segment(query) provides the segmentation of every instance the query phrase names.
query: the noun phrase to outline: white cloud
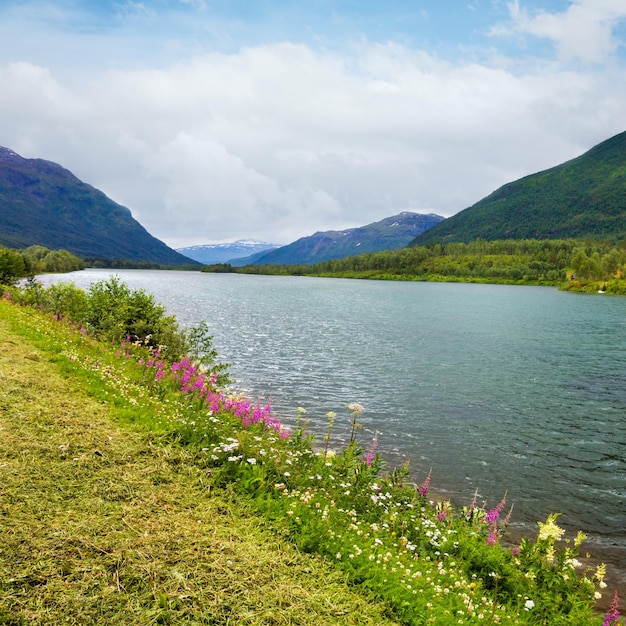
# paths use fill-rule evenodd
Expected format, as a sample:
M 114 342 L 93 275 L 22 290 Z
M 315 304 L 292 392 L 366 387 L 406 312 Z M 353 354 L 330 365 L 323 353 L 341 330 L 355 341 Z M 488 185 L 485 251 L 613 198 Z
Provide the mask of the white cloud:
M 406 209 L 452 215 L 508 181 L 561 162 L 626 128 L 626 91 L 619 67 L 575 71 L 540 62 L 514 72 L 505 64 L 444 61 L 427 52 L 399 44 L 362 42 L 348 50 L 331 52 L 287 42 L 241 48 L 236 52 L 203 54 L 153 66 L 130 62 L 123 69 L 107 70 L 97 63 L 79 80 L 70 72 L 55 72 L 42 63 L 0 63 L 0 143 L 26 156 L 53 159 L 129 208 L 151 233 L 174 246 L 253 237 L 283 244 L 318 230 L 356 227 Z M 520 28 L 540 28 L 518 4 L 511 8 Z M 98 39 L 97 50 L 107 49 L 105 36 Z M 618 7 L 605 2 L 603 15 Z M 543 30 L 563 39 L 556 27 Z
M 531 14 L 518 0 L 514 0 L 508 4 L 512 25 L 494 29 L 494 34 L 522 33 L 550 40 L 557 50 L 560 59 L 564 61 L 578 60 L 590 63 L 600 63 L 611 57 L 623 43 L 613 36 L 614 31 L 620 22 L 626 18 L 626 4 L 621 0 L 574 0 L 565 11 L 558 13 L 550 13 L 542 10 Z

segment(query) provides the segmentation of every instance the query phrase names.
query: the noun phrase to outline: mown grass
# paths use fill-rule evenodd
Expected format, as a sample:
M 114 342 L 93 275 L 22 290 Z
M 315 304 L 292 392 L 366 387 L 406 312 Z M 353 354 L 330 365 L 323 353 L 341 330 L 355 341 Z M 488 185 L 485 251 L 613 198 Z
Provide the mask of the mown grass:
M 126 410 L 123 399 L 111 397 L 107 404 L 88 395 L 81 379 L 63 377 L 56 366 L 56 354 L 34 344 L 15 330 L 27 312 L 0 302 L 0 624 L 395 624 L 386 605 L 346 582 L 345 575 L 311 555 L 302 554 L 225 491 L 211 489 L 203 464 L 195 462 L 197 453 L 172 441 L 167 435 L 143 430 L 115 417 Z

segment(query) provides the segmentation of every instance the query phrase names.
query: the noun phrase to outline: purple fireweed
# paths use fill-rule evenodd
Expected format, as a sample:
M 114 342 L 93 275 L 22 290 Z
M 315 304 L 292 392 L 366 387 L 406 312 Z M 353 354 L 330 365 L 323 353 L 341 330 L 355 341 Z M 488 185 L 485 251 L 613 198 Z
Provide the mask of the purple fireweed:
M 418 489 L 419 494 L 424 497 L 428 494 L 430 485 L 432 469 L 432 467 L 426 478 L 422 484 Z
M 498 527 L 498 520 L 506 502 L 507 493 L 506 490 L 504 496 L 495 508 L 489 510 L 484 519 L 485 523 L 489 525 L 489 533 L 486 540 L 487 544 L 492 545 L 497 544 L 502 533 L 502 529 Z M 505 524 L 509 522 L 510 512 L 505 521 Z
M 369 467 L 370 467 L 376 456 L 376 451 L 378 443 L 378 433 L 376 433 L 373 440 L 371 445 L 368 451 L 364 457 L 363 463 Z
M 616 590 L 614 596 L 602 626 L 619 626 L 619 598 Z
M 199 371 L 188 358 L 171 364 L 169 380 L 179 385 L 179 391 L 184 394 L 192 394 L 200 399 L 212 412 L 227 411 L 240 419 L 243 426 L 250 426 L 254 424 L 261 424 L 267 429 L 276 431 L 281 438 L 289 438 L 289 434 L 280 422 L 273 414 L 269 403 L 264 406 L 252 404 L 250 400 L 238 397 L 228 396 L 214 387 L 217 379 L 215 375 L 206 376 Z M 155 380 L 162 380 L 165 376 L 164 365 L 162 361 L 150 360 L 143 365 L 156 369 Z

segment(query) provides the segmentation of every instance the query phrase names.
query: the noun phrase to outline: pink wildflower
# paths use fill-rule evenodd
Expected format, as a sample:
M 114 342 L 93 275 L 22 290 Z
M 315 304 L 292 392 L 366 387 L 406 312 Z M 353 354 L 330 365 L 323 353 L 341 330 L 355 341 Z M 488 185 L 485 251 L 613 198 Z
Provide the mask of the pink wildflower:
M 431 479 L 432 467 L 422 485 L 419 487 L 418 491 L 420 495 L 425 496 L 428 494 Z
M 619 598 L 616 590 L 612 601 L 602 626 L 619 626 Z
M 376 433 L 369 449 L 364 458 L 363 464 L 365 464 L 370 467 L 376 456 L 376 451 L 378 443 L 378 433 Z

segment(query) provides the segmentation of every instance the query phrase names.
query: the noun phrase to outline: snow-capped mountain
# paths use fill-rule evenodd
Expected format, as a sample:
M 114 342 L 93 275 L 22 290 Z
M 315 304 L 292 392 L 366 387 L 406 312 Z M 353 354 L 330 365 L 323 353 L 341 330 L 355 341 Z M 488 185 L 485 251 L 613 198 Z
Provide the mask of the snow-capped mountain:
M 279 247 L 275 244 L 251 240 L 236 240 L 238 241 L 226 243 L 198 245 L 176 249 L 180 254 L 204 264 L 209 265 L 219 263 L 227 263 L 236 259 L 250 256 L 259 252 L 268 251 Z

